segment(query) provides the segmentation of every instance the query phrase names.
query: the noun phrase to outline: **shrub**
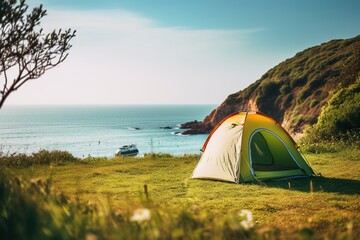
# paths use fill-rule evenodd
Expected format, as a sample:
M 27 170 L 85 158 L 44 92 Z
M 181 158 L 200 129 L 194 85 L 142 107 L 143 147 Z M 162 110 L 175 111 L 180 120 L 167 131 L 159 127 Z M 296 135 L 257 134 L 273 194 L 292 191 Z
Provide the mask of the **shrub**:
M 290 92 L 291 90 L 291 88 L 289 82 L 286 82 L 281 86 L 280 91 L 281 95 L 284 95 Z
M 309 82 L 309 88 L 314 89 L 320 88 L 323 85 L 326 78 L 324 77 L 319 78 L 321 77 L 317 78 Z
M 299 104 L 306 100 L 310 95 L 311 97 L 311 95 L 313 91 L 311 88 L 307 88 L 305 89 L 299 93 L 297 100 L 298 105 Z
M 276 94 L 279 90 L 279 85 L 280 83 L 272 81 L 267 81 L 269 82 L 264 82 L 264 83 L 260 85 L 262 94 L 265 95 L 272 95 Z
M 359 141 L 360 137 L 360 76 L 356 83 L 351 85 L 347 88 L 341 89 L 332 96 L 326 107 L 324 107 L 318 119 L 318 122 L 306 130 L 304 140 L 306 142 L 336 141 L 354 142 Z
M 76 158 L 70 153 L 66 151 L 55 150 L 51 151 L 45 150 L 40 150 L 39 152 L 35 153 L 32 154 L 32 160 L 34 164 L 42 164 L 46 165 L 51 164 L 63 164 L 69 162 L 74 162 L 78 160 L 77 158 Z
M 79 160 L 79 159 L 75 157 L 70 153 L 66 151 L 53 150 L 53 151 L 44 150 L 40 150 L 40 151 L 31 155 L 22 154 L 14 153 L 12 154 L 8 153 L 4 155 L 0 155 L 0 166 L 19 167 L 27 167 L 31 166 L 35 164 L 44 165 L 57 164 L 55 165 L 63 164 L 71 162 L 75 162 Z
M 259 106 L 263 106 L 264 109 L 272 109 L 276 98 L 279 94 L 279 88 L 280 82 L 268 81 L 267 82 L 263 82 L 260 86 L 260 92 L 256 99 L 256 104 Z
M 307 76 L 305 75 L 290 82 L 290 87 L 293 89 L 297 87 L 304 86 L 307 82 Z
M 31 162 L 30 157 L 25 154 L 19 154 L 13 153 L 15 154 L 10 154 L 2 155 L 0 158 L 0 165 L 4 166 L 15 167 L 28 167 L 32 165 L 32 160 Z

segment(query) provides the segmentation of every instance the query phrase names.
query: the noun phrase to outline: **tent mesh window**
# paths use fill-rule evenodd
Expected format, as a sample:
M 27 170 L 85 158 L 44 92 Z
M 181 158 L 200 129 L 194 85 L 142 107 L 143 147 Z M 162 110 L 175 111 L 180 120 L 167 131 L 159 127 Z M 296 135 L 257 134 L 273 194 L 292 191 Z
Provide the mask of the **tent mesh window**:
M 259 131 L 253 135 L 251 142 L 251 152 L 252 166 L 255 171 L 284 171 L 288 170 L 299 169 L 293 158 L 290 154 L 287 148 L 281 140 L 273 134 L 266 131 Z

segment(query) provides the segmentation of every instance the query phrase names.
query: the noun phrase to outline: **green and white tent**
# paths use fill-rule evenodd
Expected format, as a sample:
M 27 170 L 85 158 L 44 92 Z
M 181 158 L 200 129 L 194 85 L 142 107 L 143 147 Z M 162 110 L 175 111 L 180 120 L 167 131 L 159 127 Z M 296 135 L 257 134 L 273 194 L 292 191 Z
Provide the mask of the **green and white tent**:
M 287 132 L 274 120 L 266 115 L 255 112 L 238 112 L 228 116 L 217 125 L 209 135 L 202 149 L 203 153 L 191 177 L 193 178 L 223 180 L 236 183 L 253 181 L 305 176 L 312 176 L 314 172 L 305 159 L 299 151 L 297 145 Z

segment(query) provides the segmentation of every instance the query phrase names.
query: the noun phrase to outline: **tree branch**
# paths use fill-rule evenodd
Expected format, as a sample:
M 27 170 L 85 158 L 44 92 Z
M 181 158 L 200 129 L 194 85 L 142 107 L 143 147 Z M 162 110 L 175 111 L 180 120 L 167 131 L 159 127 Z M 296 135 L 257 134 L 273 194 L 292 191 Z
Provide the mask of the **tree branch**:
M 65 60 L 68 56 L 68 52 L 71 48 L 70 42 L 75 36 L 76 31 L 70 29 L 63 31 L 61 29 L 44 35 L 42 28 L 35 30 L 40 24 L 40 20 L 47 14 L 46 10 L 43 10 L 42 5 L 34 9 L 28 14 L 28 7 L 25 3 L 25 0 L 21 0 L 18 4 L 16 0 L 4 0 L 0 2 L 1 17 L 0 26 L 0 77 L 4 77 L 0 103 L 0 109 L 11 92 L 18 90 L 26 82 L 30 80 L 37 79 L 43 75 L 46 71 L 55 67 Z M 12 83 L 10 80 L 7 71 L 14 75 Z

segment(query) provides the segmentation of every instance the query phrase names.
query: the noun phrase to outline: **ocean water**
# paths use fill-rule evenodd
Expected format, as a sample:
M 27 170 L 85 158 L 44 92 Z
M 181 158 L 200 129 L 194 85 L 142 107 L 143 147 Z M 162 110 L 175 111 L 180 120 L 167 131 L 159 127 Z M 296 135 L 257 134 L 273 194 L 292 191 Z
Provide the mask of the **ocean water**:
M 114 106 L 6 106 L 0 110 L 0 151 L 10 153 L 24 153 L 29 154 L 43 149 L 52 150 L 65 150 L 78 157 L 92 156 L 97 157 L 111 157 L 120 146 L 130 144 L 137 144 L 140 156 L 146 153 L 168 153 L 176 155 L 199 153 L 202 146 L 207 137 L 207 134 L 201 135 L 183 136 L 177 133 L 184 130 L 178 128 L 180 123 L 196 120 L 200 121 L 216 107 L 215 105 L 116 105 Z M 167 126 L 171 129 L 163 129 Z

